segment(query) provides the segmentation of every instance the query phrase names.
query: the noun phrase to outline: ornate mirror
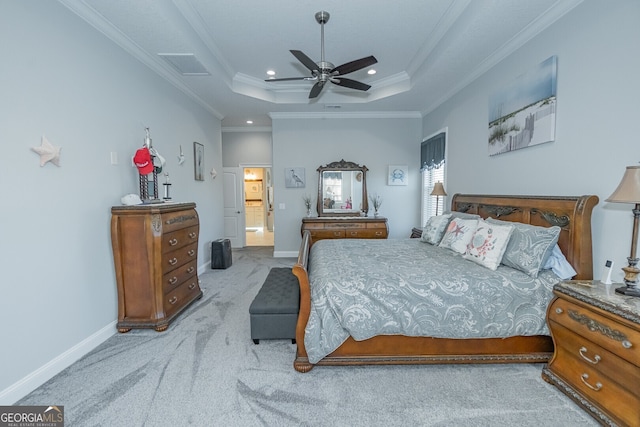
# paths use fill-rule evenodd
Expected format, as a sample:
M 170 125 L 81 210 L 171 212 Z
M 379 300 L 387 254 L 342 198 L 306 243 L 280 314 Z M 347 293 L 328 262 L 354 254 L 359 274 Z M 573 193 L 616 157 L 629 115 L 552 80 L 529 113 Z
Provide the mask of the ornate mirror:
M 319 175 L 318 186 L 317 208 L 319 216 L 360 216 L 361 212 L 368 213 L 368 201 L 366 183 L 366 173 L 368 170 L 366 166 L 361 166 L 355 163 L 342 160 L 318 168 Z

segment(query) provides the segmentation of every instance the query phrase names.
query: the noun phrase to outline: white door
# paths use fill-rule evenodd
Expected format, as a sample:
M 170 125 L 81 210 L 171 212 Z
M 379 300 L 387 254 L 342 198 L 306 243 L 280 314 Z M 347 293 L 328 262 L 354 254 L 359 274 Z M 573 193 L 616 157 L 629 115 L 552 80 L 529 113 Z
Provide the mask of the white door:
M 231 248 L 241 248 L 246 245 L 245 220 L 243 189 L 244 181 L 242 168 L 223 167 L 223 187 L 224 209 L 224 237 L 230 240 Z

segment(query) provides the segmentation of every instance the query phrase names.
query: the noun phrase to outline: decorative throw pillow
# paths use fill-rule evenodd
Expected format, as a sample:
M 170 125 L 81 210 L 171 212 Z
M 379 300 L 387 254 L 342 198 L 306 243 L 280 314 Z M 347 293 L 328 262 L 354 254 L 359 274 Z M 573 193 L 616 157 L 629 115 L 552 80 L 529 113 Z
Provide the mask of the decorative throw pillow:
M 432 245 L 436 245 L 440 242 L 451 217 L 450 214 L 441 215 L 430 217 L 422 231 L 421 241 L 432 244 Z
M 477 227 L 478 221 L 477 219 L 467 219 L 455 218 L 450 221 L 445 233 L 439 245 L 441 247 L 450 249 L 461 254 L 465 254 L 467 245 L 470 241 Z
M 507 222 L 488 218 L 487 222 L 499 224 L 511 224 L 515 227 L 502 259 L 502 264 L 522 271 L 532 277 L 536 277 L 553 250 L 554 245 L 557 243 L 561 230 L 559 226 L 544 227 L 514 222 Z
M 511 225 L 501 225 L 489 223 L 481 219 L 482 220 L 478 220 L 478 225 L 463 257 L 479 264 L 492 270 L 496 270 L 502 259 L 512 233 L 515 227 Z
M 447 211 L 443 213 L 446 214 L 450 214 L 452 218 L 471 219 L 481 219 L 480 215 L 467 213 L 466 212 L 452 211 Z

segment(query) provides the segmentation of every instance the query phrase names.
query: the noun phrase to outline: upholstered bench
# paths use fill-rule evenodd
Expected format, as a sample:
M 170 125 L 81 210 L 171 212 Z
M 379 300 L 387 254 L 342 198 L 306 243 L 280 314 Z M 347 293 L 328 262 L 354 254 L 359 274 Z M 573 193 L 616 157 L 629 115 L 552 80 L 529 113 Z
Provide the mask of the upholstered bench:
M 258 293 L 249 307 L 251 330 L 251 338 L 255 344 L 259 344 L 259 339 L 291 339 L 295 343 L 296 324 L 299 310 L 299 286 L 297 278 L 293 274 L 291 268 L 272 268 Z

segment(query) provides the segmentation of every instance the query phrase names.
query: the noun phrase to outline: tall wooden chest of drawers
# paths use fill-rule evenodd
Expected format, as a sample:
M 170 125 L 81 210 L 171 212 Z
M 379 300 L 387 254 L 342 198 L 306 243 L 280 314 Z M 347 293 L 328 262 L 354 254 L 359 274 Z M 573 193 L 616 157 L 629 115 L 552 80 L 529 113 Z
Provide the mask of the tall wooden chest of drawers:
M 555 297 L 547 310 L 547 319 L 555 347 L 553 358 L 543 370 L 542 378 L 555 385 L 604 425 L 640 426 L 640 298 L 618 295 L 614 290 L 617 285 L 605 285 L 597 281 L 565 281 L 554 286 Z
M 202 296 L 197 274 L 197 264 L 199 221 L 194 203 L 168 203 L 162 204 L 111 207 L 111 235 L 118 294 L 118 319 L 117 328 L 119 332 L 127 332 L 133 328 L 152 328 L 158 331 L 165 331 L 172 320 L 190 304 Z
M 301 234 L 303 234 L 305 230 L 309 230 L 313 241 L 324 239 L 341 239 L 345 238 L 368 239 L 386 239 L 388 236 L 388 227 L 386 218 L 378 217 L 307 217 L 302 219 Z

